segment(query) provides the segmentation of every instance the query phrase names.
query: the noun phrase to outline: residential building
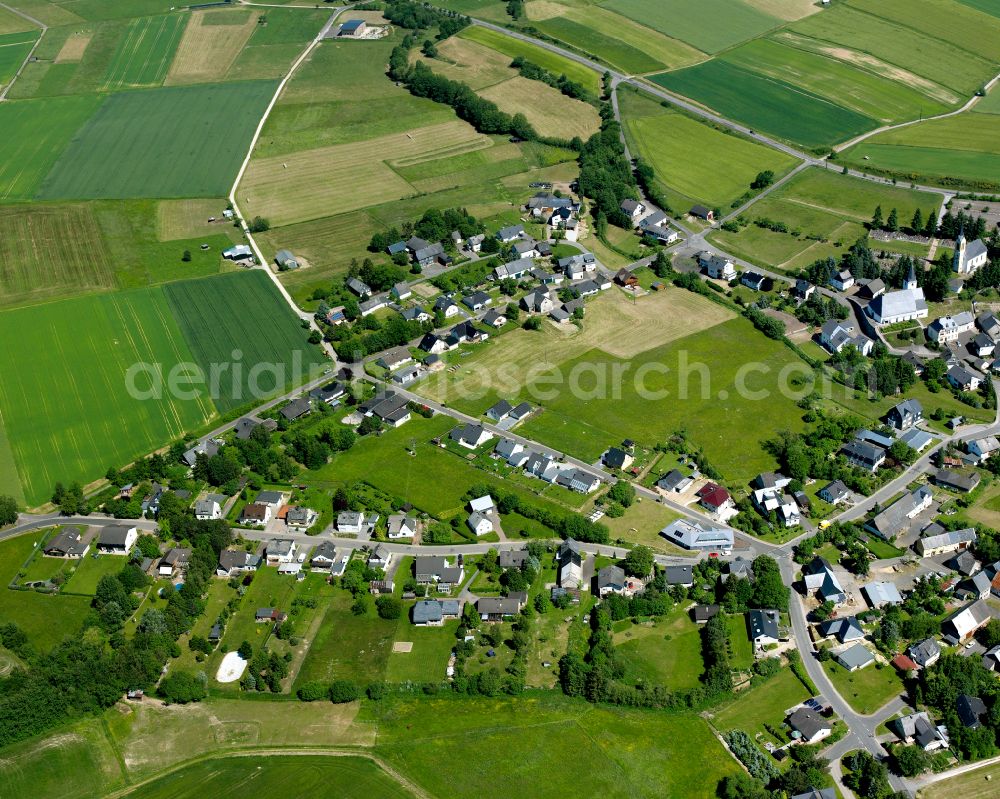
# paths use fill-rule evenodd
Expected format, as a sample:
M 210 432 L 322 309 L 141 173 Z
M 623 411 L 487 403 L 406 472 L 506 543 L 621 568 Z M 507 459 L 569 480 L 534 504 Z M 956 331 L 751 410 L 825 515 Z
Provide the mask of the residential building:
M 800 707 L 787 718 L 788 726 L 792 729 L 794 738 L 804 744 L 814 744 L 830 736 L 833 730 L 832 724 L 810 707 Z
M 816 592 L 822 601 L 830 601 L 837 605 L 847 601 L 846 593 L 828 561 L 818 556 L 801 568 L 807 592 Z
M 112 525 L 101 529 L 96 541 L 96 547 L 99 552 L 109 554 L 128 555 L 135 543 L 139 534 L 138 527 L 123 525 Z
M 896 430 L 906 430 L 918 424 L 923 420 L 921 403 L 915 399 L 907 399 L 890 409 L 886 416 L 887 423 Z
M 833 288 L 839 291 L 846 291 L 855 285 L 855 279 L 853 275 L 850 271 L 845 269 L 837 272 L 831 276 L 830 283 Z
M 627 469 L 633 463 L 634 459 L 632 454 L 621 448 L 617 447 L 612 447 L 603 454 L 602 459 L 603 464 L 609 468 L 621 470 Z
M 792 293 L 796 298 L 802 302 L 806 301 L 816 290 L 816 286 L 812 285 L 809 281 L 802 278 L 797 278 Z
M 872 473 L 876 472 L 886 459 L 886 449 L 857 439 L 848 442 L 841 448 L 840 452 L 851 465 L 864 469 Z
M 73 527 L 66 527 L 44 545 L 43 550 L 44 554 L 51 557 L 61 557 L 71 559 L 81 559 L 89 550 L 89 541 L 84 541 L 82 536 L 78 529 Z
M 855 615 L 848 617 L 840 617 L 827 620 L 819 625 L 820 634 L 826 637 L 834 636 L 842 644 L 862 640 L 865 634 Z
M 690 215 L 711 223 L 715 221 L 715 215 L 713 210 L 703 205 L 697 204 L 692 206 L 689 212 Z
M 467 526 L 474 532 L 477 537 L 489 534 L 495 529 L 491 518 L 488 514 L 473 511 L 467 519 Z
M 656 487 L 669 493 L 681 493 L 693 482 L 691 477 L 686 476 L 677 469 L 673 469 L 665 475 L 656 483 Z
M 292 539 L 272 539 L 266 545 L 265 552 L 268 565 L 277 565 L 283 563 L 290 563 L 294 561 L 297 550 L 297 545 Z
M 851 496 L 851 492 L 841 480 L 836 480 L 829 483 L 817 492 L 817 496 L 822 500 L 833 505 L 837 505 L 848 500 Z
M 835 657 L 836 661 L 851 673 L 866 667 L 875 662 L 875 659 L 871 652 L 861 643 L 858 643 L 839 653 Z
M 418 555 L 414 561 L 414 577 L 417 583 L 424 585 L 436 585 L 438 592 L 449 592 L 456 586 L 460 585 L 464 578 L 464 567 L 460 558 L 454 562 L 442 556 L 430 556 Z
M 717 484 L 710 482 L 697 491 L 700 506 L 713 513 L 719 513 L 735 509 L 735 504 L 727 490 Z
M 952 613 L 942 624 L 942 636 L 947 643 L 956 644 L 964 642 L 970 638 L 980 629 L 988 623 L 992 617 L 992 612 L 985 600 L 979 599 Z
M 554 308 L 554 303 L 548 290 L 543 288 L 539 288 L 521 298 L 520 303 L 521 307 L 528 312 L 545 314 L 550 312 Z
M 966 528 L 958 530 L 945 532 L 940 534 L 923 537 L 917 540 L 914 546 L 919 555 L 925 557 L 939 555 L 966 549 L 978 539 L 974 528 Z
M 445 620 L 458 618 L 461 614 L 461 601 L 456 599 L 443 599 L 441 600 L 418 600 L 412 610 L 412 620 L 415 626 L 441 626 Z
M 197 444 L 183 454 L 182 459 L 188 466 L 193 468 L 197 461 L 197 456 L 202 456 L 210 458 L 219 453 L 220 447 L 218 442 L 212 439 L 208 439 Z
M 754 271 L 746 271 L 741 275 L 740 284 L 756 291 L 763 291 L 767 285 L 768 278 Z
M 835 354 L 841 352 L 846 346 L 853 346 L 861 355 L 869 356 L 874 346 L 872 340 L 862 335 L 856 335 L 854 326 L 848 322 L 831 319 L 822 324 L 820 335 L 820 343 L 829 351 Z
M 486 495 L 474 499 L 469 502 L 469 507 L 471 512 L 477 512 L 486 514 L 492 512 L 494 509 L 494 501 L 490 495 Z
M 973 456 L 978 463 L 982 463 L 996 453 L 1000 448 L 1000 442 L 995 435 L 976 439 L 974 439 L 968 442 L 966 447 L 969 454 Z
M 613 564 L 603 567 L 597 574 L 597 581 L 598 595 L 603 597 L 610 593 L 623 594 L 625 590 L 626 578 L 624 570 L 618 566 Z
M 949 384 L 958 390 L 970 392 L 975 391 L 980 387 L 984 380 L 984 376 L 972 368 L 956 364 L 950 368 L 946 374 L 946 378 Z
M 476 609 L 482 621 L 493 622 L 499 622 L 517 615 L 521 610 L 526 602 L 526 594 L 522 592 L 513 592 L 505 597 L 482 597 L 477 600 Z
M 338 558 L 335 546 L 332 541 L 322 541 L 315 549 L 312 553 L 310 559 L 310 566 L 311 570 L 316 571 L 326 572 L 330 571 Z
M 285 518 L 286 524 L 289 529 L 301 532 L 305 532 L 316 523 L 319 517 L 318 512 L 307 507 L 301 506 L 294 506 L 288 508 Z
M 384 351 L 376 361 L 376 364 L 390 371 L 394 370 L 405 364 L 411 363 L 413 359 L 408 347 L 400 346 Z
M 169 577 L 184 572 L 189 565 L 192 552 L 191 548 L 179 548 L 175 547 L 168 550 L 161 558 L 158 565 L 158 575 L 162 577 Z
M 433 309 L 435 313 L 441 313 L 446 319 L 454 317 L 460 313 L 460 309 L 451 298 L 443 295 L 436 299 Z
M 865 524 L 865 529 L 888 541 L 908 530 L 913 519 L 931 506 L 933 496 L 930 490 L 925 486 L 921 486 L 902 497 Z
M 483 324 L 498 329 L 504 326 L 507 322 L 507 317 L 503 314 L 495 310 L 489 310 L 482 320 Z
M 583 554 L 578 543 L 573 538 L 568 538 L 560 545 L 556 556 L 558 585 L 565 588 L 578 588 L 582 582 L 583 576 Z
M 502 228 L 495 234 L 497 239 L 502 243 L 506 244 L 517 240 L 525 236 L 525 231 L 523 225 L 515 225 Z
M 392 556 L 390 551 L 382 544 L 378 544 L 368 557 L 367 564 L 370 568 L 379 569 L 386 569 L 390 562 Z
M 734 264 L 727 258 L 712 253 L 708 251 L 702 251 L 696 255 L 700 267 L 704 269 L 710 278 L 728 281 L 735 279 L 737 275 Z
M 925 751 L 929 752 L 947 748 L 949 744 L 946 727 L 934 725 L 926 712 L 921 711 L 892 720 L 890 724 L 903 743 L 909 745 L 916 745 Z
M 693 608 L 692 613 L 693 620 L 698 624 L 705 623 L 718 614 L 722 608 L 716 604 L 709 605 L 697 605 Z
M 281 415 L 288 421 L 293 421 L 307 415 L 311 410 L 311 406 L 310 402 L 307 398 L 301 397 L 290 402 L 280 410 Z
M 499 553 L 498 563 L 501 569 L 522 569 L 524 565 L 529 559 L 529 552 L 523 550 L 504 550 Z
M 453 429 L 449 435 L 452 440 L 464 447 L 470 449 L 475 449 L 493 438 L 493 433 L 488 430 L 481 425 L 473 423 L 467 424 Z
M 693 569 L 692 565 L 668 565 L 664 567 L 664 576 L 668 586 L 680 586 L 688 588 L 693 586 L 694 582 Z
M 402 514 L 393 514 L 388 517 L 387 538 L 392 539 L 412 538 L 416 535 L 417 529 L 417 522 L 416 518 Z
M 982 725 L 982 719 L 987 713 L 987 707 L 981 698 L 972 696 L 965 694 L 961 694 L 956 701 L 956 712 L 962 725 L 968 729 L 973 730 L 980 728 Z
M 928 338 L 941 344 L 957 341 L 962 335 L 973 330 L 975 326 L 975 319 L 971 312 L 962 312 L 952 316 L 947 316 L 936 319 L 927 328 Z
M 779 624 L 779 611 L 771 609 L 752 609 L 749 614 L 750 638 L 754 645 L 759 648 L 778 643 L 780 639 Z
M 941 649 L 939 644 L 932 638 L 928 638 L 914 644 L 907 648 L 906 652 L 908 656 L 919 668 L 927 668 L 937 662 L 941 654 Z
M 630 220 L 636 226 L 639 221 L 647 212 L 647 208 L 643 202 L 628 198 L 620 202 L 620 209 Z
M 217 575 L 225 577 L 236 575 L 257 569 L 261 560 L 259 556 L 242 550 L 232 549 L 225 549 L 220 552 L 217 570 Z

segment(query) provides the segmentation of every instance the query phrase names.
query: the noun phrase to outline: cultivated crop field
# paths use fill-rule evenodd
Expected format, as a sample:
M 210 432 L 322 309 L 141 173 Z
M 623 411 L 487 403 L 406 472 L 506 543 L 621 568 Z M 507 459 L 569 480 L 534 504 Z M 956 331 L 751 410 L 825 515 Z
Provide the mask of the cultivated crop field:
M 154 17 L 142 17 L 129 22 L 107 69 L 103 89 L 110 90 L 160 85 L 165 77 L 184 29 L 186 18 L 177 13 Z
M 37 32 L 32 31 L 18 33 L 0 34 L 0 90 L 4 87 L 13 77 L 24 61 L 38 37 Z
M 253 131 L 275 87 L 270 81 L 165 88 L 114 94 L 107 97 L 92 118 L 82 127 L 51 170 L 39 193 L 41 199 L 156 197 L 213 197 L 227 194 Z
M 213 364 L 228 364 L 236 360 L 242 364 L 244 374 L 237 378 L 230 372 L 224 374 L 220 394 L 212 399 L 222 413 L 253 401 L 257 402 L 295 383 L 305 382 L 316 368 L 327 363 L 320 350 L 307 342 L 307 334 L 263 272 L 256 270 L 245 274 L 236 273 L 200 280 L 177 282 L 166 285 L 163 291 L 196 363 L 208 374 Z M 254 367 L 262 370 L 259 376 L 254 375 Z M 242 355 L 233 358 L 237 350 Z
M 681 40 L 704 52 L 714 53 L 761 34 L 781 24 L 780 20 L 741 0 L 701 0 L 697 5 L 683 0 L 607 0 L 602 6 L 654 29 Z
M 875 120 L 829 101 L 811 92 L 782 80 L 755 73 L 724 60 L 716 59 L 689 68 L 654 76 L 652 80 L 668 89 L 695 100 L 727 117 L 739 120 L 753 128 L 811 147 L 820 147 L 841 141 L 877 126 Z
M 0 385 L 0 405 L 3 409 L 3 421 L 27 501 L 33 505 L 46 501 L 56 480 L 88 482 L 100 476 L 110 463 L 122 463 L 157 447 L 206 422 L 215 412 L 210 399 L 145 401 L 128 396 L 124 376 L 133 363 L 150 362 L 171 365 L 193 359 L 162 292 L 154 289 L 71 299 L 30 308 L 0 312 L 0 337 L 7 341 L 30 340 L 33 348 L 6 348 L 0 356 L 0 372 L 19 375 L 17 381 L 5 380 Z
M 772 170 L 778 178 L 797 163 L 792 157 L 742 138 L 724 133 L 684 115 L 670 111 L 644 95 L 631 91 L 619 91 L 619 100 L 631 151 L 651 165 L 668 197 L 676 205 L 675 212 L 684 213 L 693 203 L 703 203 L 710 207 L 726 207 L 744 193 L 759 171 Z
M 76 132 L 96 110 L 101 101 L 98 97 L 81 96 L 24 101 L 8 101 L 0 104 L 0 129 L 5 132 L 0 138 L 0 200 L 29 199 L 33 197 L 45 176 L 65 149 Z

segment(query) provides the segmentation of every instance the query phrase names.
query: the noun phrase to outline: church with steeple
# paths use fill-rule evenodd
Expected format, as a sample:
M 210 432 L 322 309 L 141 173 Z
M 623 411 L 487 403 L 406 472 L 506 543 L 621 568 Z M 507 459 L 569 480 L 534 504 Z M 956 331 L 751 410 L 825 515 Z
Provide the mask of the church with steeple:
M 876 324 L 887 325 L 903 321 L 925 318 L 929 312 L 922 288 L 918 286 L 917 276 L 912 262 L 909 272 L 901 290 L 885 293 L 875 298 L 866 308 L 866 313 Z
M 953 271 L 961 275 L 970 275 L 987 263 L 988 257 L 987 247 L 984 241 L 980 239 L 967 243 L 963 228 L 955 242 L 953 261 Z

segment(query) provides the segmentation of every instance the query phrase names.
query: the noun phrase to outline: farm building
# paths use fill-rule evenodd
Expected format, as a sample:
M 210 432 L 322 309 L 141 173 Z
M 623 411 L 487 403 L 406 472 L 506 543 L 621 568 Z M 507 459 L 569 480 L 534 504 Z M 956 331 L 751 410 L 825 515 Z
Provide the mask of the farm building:
M 355 20 L 349 20 L 342 24 L 337 37 L 359 38 L 364 36 L 367 31 L 367 23 L 363 20 L 353 19 Z

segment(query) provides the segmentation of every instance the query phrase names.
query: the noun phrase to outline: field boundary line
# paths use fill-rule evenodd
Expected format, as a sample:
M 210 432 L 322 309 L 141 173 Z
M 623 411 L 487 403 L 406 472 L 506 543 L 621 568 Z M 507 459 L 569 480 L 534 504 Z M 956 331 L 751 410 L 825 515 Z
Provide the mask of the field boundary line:
M 179 762 L 140 781 L 105 795 L 105 799 L 120 799 L 153 782 L 190 766 L 203 762 L 233 757 L 276 756 L 302 756 L 357 757 L 369 760 L 381 769 L 392 779 L 419 799 L 435 799 L 435 797 L 390 765 L 382 758 L 362 747 L 354 748 L 347 746 L 338 747 L 278 746 L 273 745 L 266 747 L 249 747 L 233 749 L 224 749 Z
M 246 171 L 264 126 L 286 85 L 300 66 L 323 40 L 335 21 L 350 5 L 332 9 L 331 16 L 318 33 L 293 63 L 278 85 L 255 130 L 248 147 L 247 153 L 233 182 L 228 198 L 245 236 L 260 263 L 260 267 L 268 276 L 297 318 L 308 322 L 311 330 L 322 333 L 313 315 L 303 311 L 298 307 L 291 295 L 268 264 L 261 250 L 239 208 L 237 197 L 237 189 Z M 334 363 L 337 363 L 337 357 L 331 345 L 323 339 L 321 346 Z
M 9 90 L 15 83 L 29 62 L 48 29 L 47 25 L 25 13 L 4 3 L 0 3 L 0 7 L 9 11 L 16 15 L 26 19 L 40 28 L 39 36 L 14 75 L 0 93 L 0 102 L 6 101 Z

